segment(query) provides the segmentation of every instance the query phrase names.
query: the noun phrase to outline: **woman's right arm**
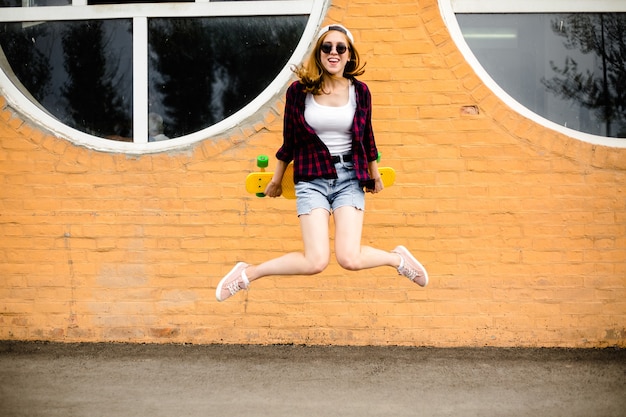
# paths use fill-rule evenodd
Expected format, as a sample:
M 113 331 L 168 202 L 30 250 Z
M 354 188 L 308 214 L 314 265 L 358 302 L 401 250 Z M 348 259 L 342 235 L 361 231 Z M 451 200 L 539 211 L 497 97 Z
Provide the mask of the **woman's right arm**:
M 268 184 L 264 192 L 264 194 L 270 197 L 279 197 L 282 193 L 282 180 L 286 169 L 289 164 L 285 162 L 278 159 L 276 168 L 273 175 L 272 180 Z
M 283 123 L 283 144 L 276 153 L 277 161 L 277 165 L 272 179 L 266 188 L 264 194 L 271 197 L 279 197 L 282 193 L 282 181 L 286 168 L 293 158 L 293 150 L 296 127 L 296 111 L 295 104 L 297 92 L 296 90 L 297 82 L 294 82 L 288 89 L 286 95 L 285 113 Z

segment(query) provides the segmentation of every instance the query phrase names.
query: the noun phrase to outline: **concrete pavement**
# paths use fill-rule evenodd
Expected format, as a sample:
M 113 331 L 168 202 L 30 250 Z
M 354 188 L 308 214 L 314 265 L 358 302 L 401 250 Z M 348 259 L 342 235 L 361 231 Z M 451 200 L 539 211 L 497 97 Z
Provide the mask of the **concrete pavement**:
M 626 417 L 626 351 L 618 349 L 586 350 L 554 349 L 448 349 L 393 347 L 315 347 L 293 346 L 83 344 L 0 342 L 0 417 L 44 417 L 199 416 L 360 416 L 464 416 L 507 416 Z

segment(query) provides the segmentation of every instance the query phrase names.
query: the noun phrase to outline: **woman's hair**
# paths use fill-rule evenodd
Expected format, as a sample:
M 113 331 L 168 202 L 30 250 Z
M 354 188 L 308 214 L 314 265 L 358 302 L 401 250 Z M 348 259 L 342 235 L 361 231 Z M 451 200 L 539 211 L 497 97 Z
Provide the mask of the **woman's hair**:
M 314 95 L 318 95 L 324 92 L 323 77 L 325 70 L 321 61 L 321 54 L 320 49 L 328 33 L 327 31 L 318 39 L 314 49 L 304 63 L 299 66 L 295 66 L 291 69 L 298 77 L 301 83 L 305 85 L 305 91 Z M 347 35 L 346 38 L 350 58 L 345 67 L 343 75 L 346 78 L 352 80 L 364 73 L 365 63 L 361 64 L 360 55 Z

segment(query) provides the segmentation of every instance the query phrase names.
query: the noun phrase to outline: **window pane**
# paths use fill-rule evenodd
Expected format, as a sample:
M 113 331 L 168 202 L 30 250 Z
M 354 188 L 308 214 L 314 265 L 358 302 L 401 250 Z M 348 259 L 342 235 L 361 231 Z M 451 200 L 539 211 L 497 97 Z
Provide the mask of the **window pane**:
M 26 95 L 32 96 L 33 101 L 62 122 L 78 130 L 97 136 L 120 140 L 130 140 L 132 136 L 132 28 L 130 19 L 71 22 L 49 22 L 26 25 L 19 23 L 0 24 L 0 44 L 10 66 L 2 68 Z
M 626 137 L 626 29 L 626 13 L 605 13 L 601 14 L 458 14 L 457 18 L 467 43 L 481 64 L 494 80 L 509 94 L 526 107 L 550 120 L 567 127 L 584 132 L 609 137 Z
M 192 133 L 217 123 L 244 107 L 271 83 L 288 62 L 303 33 L 308 16 L 272 16 L 265 17 L 186 18 L 182 19 L 167 18 L 149 19 L 149 112 L 158 114 L 163 118 L 166 136 L 172 138 Z

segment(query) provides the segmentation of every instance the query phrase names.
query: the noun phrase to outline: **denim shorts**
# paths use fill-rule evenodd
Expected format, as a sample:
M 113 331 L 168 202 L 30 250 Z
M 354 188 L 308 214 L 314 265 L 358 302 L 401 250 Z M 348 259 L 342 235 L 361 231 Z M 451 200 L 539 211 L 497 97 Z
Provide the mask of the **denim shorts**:
M 359 186 L 359 182 L 356 176 L 356 172 L 351 162 L 339 162 L 335 164 L 338 177 L 337 179 L 325 179 L 321 178 L 310 181 L 300 181 L 295 185 L 297 212 L 298 216 L 310 214 L 312 210 L 319 208 L 325 209 L 330 213 L 339 208 L 345 206 L 355 207 L 359 210 L 364 210 L 365 206 L 364 189 Z

